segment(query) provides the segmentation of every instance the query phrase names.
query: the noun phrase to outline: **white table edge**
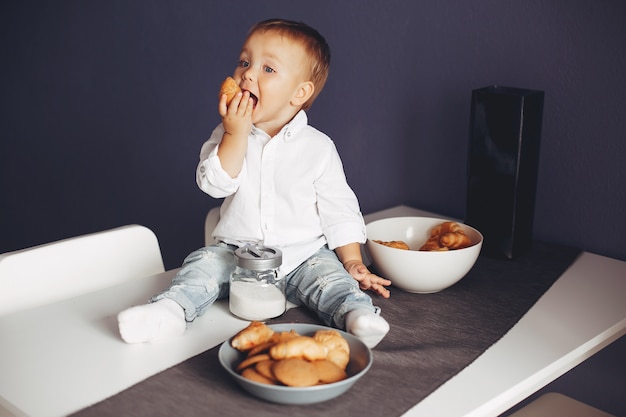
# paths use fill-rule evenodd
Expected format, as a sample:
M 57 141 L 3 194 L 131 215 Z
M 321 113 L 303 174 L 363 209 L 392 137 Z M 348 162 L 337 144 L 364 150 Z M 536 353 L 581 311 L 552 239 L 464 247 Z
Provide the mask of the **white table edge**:
M 405 413 L 402 417 L 496 417 L 551 382 L 622 336 L 626 333 L 626 305 L 618 299 L 626 290 L 626 263 L 621 261 L 589 253 L 585 251 L 569 268 L 512 329 L 467 367 Z M 530 339 L 527 346 L 512 346 L 508 341 L 517 340 L 519 345 L 524 343 L 520 341 L 537 322 L 536 317 L 531 320 L 524 320 L 534 315 L 539 317 L 545 308 L 558 308 L 552 300 L 549 304 L 544 299 L 553 299 L 561 294 L 560 288 L 555 290 L 555 285 L 568 283 L 574 280 L 582 267 L 591 262 L 605 264 L 613 264 L 610 277 L 593 277 L 598 287 L 598 299 L 604 298 L 602 294 L 613 297 L 612 310 L 617 309 L 617 314 L 612 312 L 601 318 L 603 324 L 591 330 L 586 329 L 588 334 L 583 342 L 566 342 L 567 351 L 555 358 L 547 360 L 538 371 L 530 373 L 512 381 L 501 378 L 512 367 L 502 361 L 503 357 L 523 354 L 530 346 L 540 350 L 549 351 L 552 347 L 549 343 L 560 343 L 553 340 Z M 601 287 L 603 279 L 612 281 L 620 290 L 619 294 L 613 293 L 609 290 L 604 293 Z M 494 387 L 488 383 L 474 383 L 480 376 L 483 380 L 492 378 L 499 381 Z M 569 326 L 575 334 L 577 317 L 562 326 Z M 603 316 L 602 311 L 594 311 L 598 317 Z

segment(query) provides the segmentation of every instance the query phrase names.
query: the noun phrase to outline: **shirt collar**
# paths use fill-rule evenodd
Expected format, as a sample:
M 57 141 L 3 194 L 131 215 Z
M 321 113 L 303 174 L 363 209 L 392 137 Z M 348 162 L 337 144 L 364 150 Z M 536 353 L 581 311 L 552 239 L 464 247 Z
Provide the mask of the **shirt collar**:
M 304 110 L 300 110 L 294 117 L 290 122 L 285 125 L 279 134 L 283 136 L 284 139 L 288 141 L 294 139 L 303 128 L 307 126 L 308 122 L 308 118 Z
M 308 122 L 308 118 L 304 110 L 300 110 L 293 118 L 291 121 L 286 124 L 276 136 L 277 137 L 281 137 L 287 141 L 294 139 L 297 135 L 303 128 L 307 126 Z M 259 135 L 259 134 L 267 136 L 265 132 L 253 126 L 252 131 L 253 135 Z

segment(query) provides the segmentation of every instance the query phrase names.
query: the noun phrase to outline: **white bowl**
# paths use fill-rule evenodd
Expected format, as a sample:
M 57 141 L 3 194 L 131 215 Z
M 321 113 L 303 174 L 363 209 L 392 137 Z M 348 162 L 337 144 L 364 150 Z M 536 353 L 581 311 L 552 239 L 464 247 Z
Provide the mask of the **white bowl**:
M 243 377 L 236 371 L 236 367 L 246 355 L 230 346 L 231 340 L 225 341 L 221 346 L 218 353 L 220 363 L 244 390 L 257 397 L 267 401 L 283 404 L 312 404 L 329 400 L 341 395 L 350 389 L 371 367 L 373 360 L 373 356 L 370 349 L 361 341 L 354 336 L 340 330 L 335 329 L 347 340 L 350 348 L 350 359 L 346 371 L 349 377 L 338 382 L 308 387 L 293 387 L 263 384 L 252 381 Z M 319 325 L 296 323 L 268 325 L 277 332 L 294 330 L 301 335 L 312 336 L 317 330 L 327 330 L 331 328 Z
M 430 235 L 430 229 L 450 219 L 423 217 L 396 217 L 374 221 L 367 224 L 367 237 L 366 248 L 368 255 L 374 266 L 381 276 L 392 281 L 392 285 L 409 292 L 418 293 L 431 293 L 440 291 L 456 283 L 468 273 L 475 263 L 482 247 L 483 237 L 479 231 L 458 221 L 465 234 L 469 236 L 472 242 L 472 246 L 466 248 L 446 251 L 422 251 L 418 250 L 426 241 Z M 408 244 L 410 250 L 405 250 L 393 248 L 374 242 L 374 240 L 387 241 L 403 241 Z

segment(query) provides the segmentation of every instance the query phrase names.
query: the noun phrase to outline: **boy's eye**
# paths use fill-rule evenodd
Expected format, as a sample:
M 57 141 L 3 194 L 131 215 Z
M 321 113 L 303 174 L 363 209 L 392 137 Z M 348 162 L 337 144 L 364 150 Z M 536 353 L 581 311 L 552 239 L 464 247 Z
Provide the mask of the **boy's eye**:
M 248 65 L 250 65 L 248 61 L 244 60 L 240 60 L 239 63 L 239 67 L 246 68 L 250 66 Z
M 264 67 L 264 71 L 268 73 L 272 73 L 275 72 L 273 68 L 266 66 Z

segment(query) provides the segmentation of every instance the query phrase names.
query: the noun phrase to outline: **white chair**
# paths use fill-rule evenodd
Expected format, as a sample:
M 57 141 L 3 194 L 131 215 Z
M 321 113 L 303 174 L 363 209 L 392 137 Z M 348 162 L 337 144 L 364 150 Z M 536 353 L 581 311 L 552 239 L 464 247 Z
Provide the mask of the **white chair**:
M 139 225 L 129 225 L 109 230 L 62 240 L 21 250 L 0 254 L 0 316 L 79 295 L 118 284 L 126 280 L 148 276 L 164 272 L 164 266 L 157 237 L 150 229 Z
M 213 208 L 209 211 L 205 220 L 205 247 L 215 243 L 215 241 L 212 235 L 214 229 L 219 221 L 220 217 L 220 206 Z

